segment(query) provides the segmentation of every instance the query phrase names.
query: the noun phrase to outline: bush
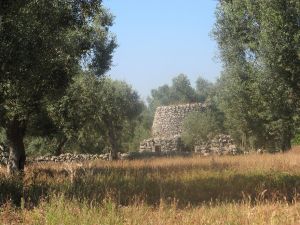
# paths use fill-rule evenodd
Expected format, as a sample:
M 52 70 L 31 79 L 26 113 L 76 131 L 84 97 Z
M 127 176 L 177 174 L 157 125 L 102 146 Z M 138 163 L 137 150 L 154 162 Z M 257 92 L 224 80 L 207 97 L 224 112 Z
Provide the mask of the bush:
M 293 139 L 292 142 L 293 145 L 300 145 L 300 129 Z
M 183 128 L 182 139 L 185 144 L 189 146 L 193 146 L 207 141 L 212 138 L 216 135 L 221 132 L 222 128 L 220 121 L 219 121 L 214 113 L 210 111 L 207 111 L 203 112 L 194 112 L 188 115 L 184 121 Z

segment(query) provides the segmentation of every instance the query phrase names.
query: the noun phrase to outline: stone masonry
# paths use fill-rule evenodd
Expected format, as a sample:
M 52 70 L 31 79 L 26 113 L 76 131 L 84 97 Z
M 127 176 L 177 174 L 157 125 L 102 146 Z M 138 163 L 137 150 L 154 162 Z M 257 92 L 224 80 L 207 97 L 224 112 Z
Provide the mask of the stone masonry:
M 205 156 L 212 155 L 237 155 L 242 153 L 242 151 L 234 144 L 234 140 L 232 139 L 230 135 L 218 134 L 220 135 L 217 135 L 206 143 L 201 145 L 194 146 L 195 153 Z
M 164 106 L 158 107 L 156 111 L 153 123 L 152 130 L 152 136 L 155 138 L 160 138 L 162 137 L 167 138 L 171 138 L 177 135 L 181 135 L 182 131 L 183 122 L 189 113 L 194 112 L 198 112 L 203 111 L 207 108 L 205 104 L 197 103 L 194 104 L 178 105 Z
M 184 146 L 181 140 L 181 136 L 183 125 L 184 119 L 192 112 L 199 112 L 203 111 L 207 108 L 206 104 L 198 103 L 192 103 L 194 104 L 175 105 L 158 107 L 155 114 L 152 129 L 152 138 L 145 140 L 140 143 L 140 151 L 150 151 L 154 152 L 167 151 L 179 151 L 184 149 Z

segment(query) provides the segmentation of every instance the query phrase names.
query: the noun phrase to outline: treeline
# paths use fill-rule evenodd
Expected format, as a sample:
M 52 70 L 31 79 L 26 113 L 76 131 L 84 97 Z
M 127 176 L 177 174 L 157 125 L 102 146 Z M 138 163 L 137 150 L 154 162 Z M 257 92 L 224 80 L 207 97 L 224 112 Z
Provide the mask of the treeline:
M 291 141 L 294 136 L 299 123 L 300 72 L 300 2 L 296 0 L 272 0 L 268 1 L 262 0 L 254 1 L 248 0 L 242 1 L 233 0 L 229 1 L 220 1 L 216 13 L 216 23 L 213 33 L 218 43 L 220 51 L 220 56 L 223 62 L 224 70 L 219 82 L 219 106 L 226 116 L 225 124 L 229 132 L 246 147 L 287 150 L 291 147 Z

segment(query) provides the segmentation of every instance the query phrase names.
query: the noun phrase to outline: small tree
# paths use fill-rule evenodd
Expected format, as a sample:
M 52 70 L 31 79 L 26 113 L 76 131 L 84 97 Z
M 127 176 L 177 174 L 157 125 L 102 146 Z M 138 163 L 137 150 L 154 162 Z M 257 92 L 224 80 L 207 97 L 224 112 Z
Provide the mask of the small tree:
M 135 151 L 139 149 L 140 143 L 142 141 L 151 137 L 151 131 L 153 120 L 150 110 L 145 106 L 144 106 L 142 112 L 136 120 L 134 121 L 135 125 L 133 130 L 131 130 L 131 135 L 127 142 L 129 151 Z
M 117 159 L 117 153 L 119 149 L 121 143 L 120 143 L 123 130 L 125 128 L 126 122 L 129 122 L 135 119 L 141 113 L 142 109 L 142 103 L 139 99 L 138 95 L 129 85 L 124 82 L 120 81 L 114 81 L 110 79 L 105 79 L 100 90 L 99 96 L 101 96 L 102 102 L 102 106 L 100 109 L 100 117 L 103 122 L 105 126 L 106 136 L 111 146 L 111 157 L 113 160 Z
M 95 147 L 110 144 L 111 150 L 112 159 L 117 159 L 117 153 L 120 149 L 121 143 L 125 130 L 132 121 L 135 120 L 142 110 L 142 104 L 137 93 L 127 84 L 121 81 L 117 81 L 107 78 L 98 79 L 92 74 L 86 74 L 76 77 L 74 84 L 67 90 L 67 94 L 58 102 L 50 110 L 53 118 L 55 118 L 55 123 L 65 140 L 76 140 L 78 144 L 91 143 Z
M 175 104 L 182 103 L 187 103 L 196 102 L 196 100 L 197 100 L 195 91 L 191 85 L 191 84 L 187 76 L 183 74 L 181 74 L 172 79 L 172 85 L 170 89 L 170 99 L 172 103 L 177 103 Z
M 191 84 L 187 76 L 183 74 L 179 74 L 179 75 L 173 78 L 172 80 L 172 84 L 171 86 L 167 85 L 162 86 L 152 90 L 151 92 L 151 96 L 147 99 L 149 103 L 149 108 L 153 115 L 154 116 L 155 111 L 158 106 L 175 104 L 179 104 L 192 103 L 197 102 L 197 96 L 196 92 L 191 85 Z
M 189 146 L 193 146 L 207 142 L 208 140 L 212 138 L 217 134 L 222 131 L 222 122 L 218 120 L 218 119 L 215 113 L 210 110 L 203 112 L 195 112 L 191 113 L 184 119 L 182 138 L 183 142 Z
M 205 102 L 212 93 L 214 85 L 210 82 L 206 80 L 201 77 L 199 77 L 196 81 L 196 92 L 198 101 L 203 102 Z

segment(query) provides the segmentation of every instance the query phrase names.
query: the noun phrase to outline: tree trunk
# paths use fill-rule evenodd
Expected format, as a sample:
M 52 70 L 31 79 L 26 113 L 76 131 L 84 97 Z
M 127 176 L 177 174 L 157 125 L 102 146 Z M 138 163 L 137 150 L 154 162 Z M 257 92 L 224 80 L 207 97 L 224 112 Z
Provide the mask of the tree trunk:
M 118 154 L 116 145 L 111 143 L 111 147 L 112 147 L 110 154 L 110 160 L 117 160 L 118 158 Z
M 291 137 L 287 136 L 286 136 L 284 140 L 283 139 L 281 149 L 283 152 L 291 149 Z
M 118 159 L 118 155 L 117 142 L 115 137 L 115 133 L 111 128 L 109 131 L 109 140 L 111 145 L 110 160 L 116 160 Z
M 8 142 L 9 152 L 9 159 L 7 167 L 7 171 L 9 175 L 11 175 L 24 171 L 25 162 L 26 158 L 24 145 L 23 141 L 25 133 L 25 127 L 24 122 L 15 119 L 11 121 L 10 121 L 7 127 L 6 132 Z
M 291 145 L 292 137 L 293 136 L 291 131 L 292 129 L 288 127 L 283 131 L 283 133 L 281 139 L 281 143 L 279 144 L 282 144 L 278 147 L 280 147 L 282 152 L 284 152 L 291 149 Z
M 64 146 L 67 141 L 67 138 L 63 137 L 65 138 L 62 138 L 62 139 L 59 143 L 56 149 L 55 150 L 55 155 L 58 156 L 62 154 L 62 150 Z

